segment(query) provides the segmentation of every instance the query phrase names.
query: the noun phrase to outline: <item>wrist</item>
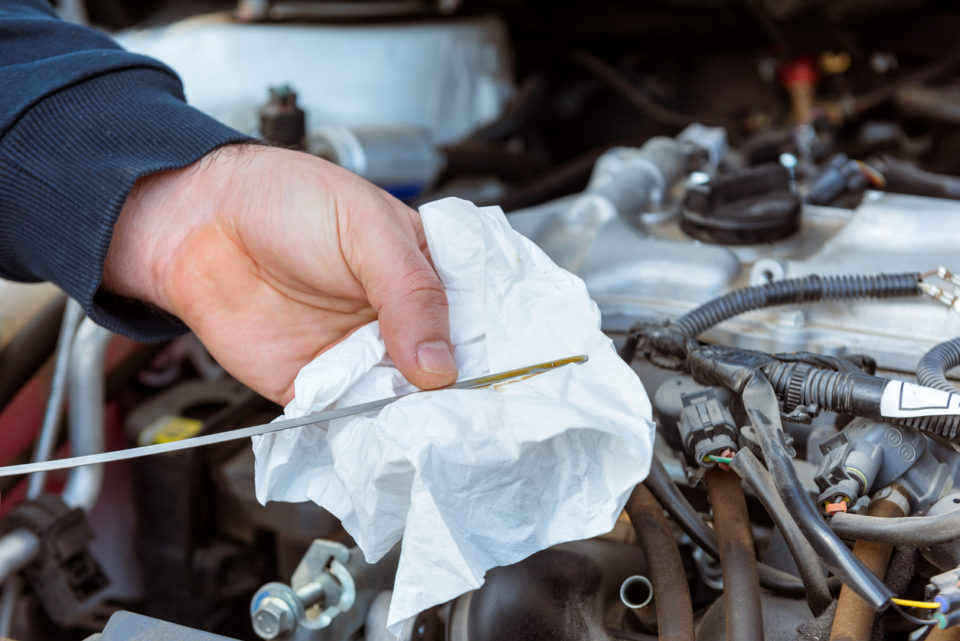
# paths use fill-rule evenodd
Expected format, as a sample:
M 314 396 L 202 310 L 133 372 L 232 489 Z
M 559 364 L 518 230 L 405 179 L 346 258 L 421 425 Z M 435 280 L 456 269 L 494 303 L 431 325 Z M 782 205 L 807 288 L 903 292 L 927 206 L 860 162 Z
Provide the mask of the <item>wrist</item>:
M 184 258 L 178 250 L 193 231 L 205 225 L 214 224 L 219 200 L 224 192 L 221 167 L 228 159 L 221 148 L 213 151 L 187 167 L 146 176 L 137 181 L 127 198 L 115 224 L 111 243 L 104 263 L 102 287 L 113 293 L 147 302 L 176 316 L 181 316 L 177 307 L 175 292 L 171 291 L 172 274 L 177 268 L 176 263 Z

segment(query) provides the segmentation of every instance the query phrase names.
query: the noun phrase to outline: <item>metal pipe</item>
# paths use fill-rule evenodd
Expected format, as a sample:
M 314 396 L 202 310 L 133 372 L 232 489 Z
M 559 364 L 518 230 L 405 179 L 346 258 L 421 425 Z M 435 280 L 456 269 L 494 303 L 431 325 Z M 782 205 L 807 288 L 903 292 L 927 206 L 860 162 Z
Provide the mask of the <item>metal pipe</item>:
M 717 469 L 707 470 L 704 478 L 714 516 L 714 524 L 717 534 L 724 589 L 722 594 L 725 617 L 726 638 L 730 641 L 762 641 L 764 637 L 761 596 L 754 543 L 746 503 L 739 479 L 734 473 Z
M 4 584 L 2 595 L 0 595 L 0 638 L 6 639 L 11 635 L 15 610 L 17 602 L 23 587 L 23 580 L 18 576 L 14 575 Z
M 649 579 L 641 575 L 633 575 L 624 580 L 621 585 L 619 593 L 621 601 L 625 606 L 633 610 L 643 608 L 650 604 L 654 596 L 653 586 Z
M 869 638 L 873 627 L 876 614 L 875 610 L 855 593 L 849 586 L 844 585 L 838 599 L 830 641 L 853 641 Z M 880 579 L 884 576 L 894 545 L 877 543 L 858 539 L 852 551 L 870 571 Z M 888 518 L 904 517 L 905 511 L 903 505 L 909 505 L 909 501 L 896 501 L 898 492 L 894 491 L 888 498 L 876 498 L 869 504 L 868 515 L 873 517 Z
M 31 531 L 24 529 L 17 529 L 5 535 L 0 541 L 0 582 L 2 582 L 33 560 L 39 550 L 39 539 Z
M 104 425 L 104 363 L 106 348 L 112 336 L 111 332 L 97 325 L 91 319 L 85 319 L 80 325 L 73 342 L 69 366 L 68 385 L 70 398 L 69 417 L 69 432 L 72 455 L 77 456 L 102 452 L 105 446 Z M 69 507 L 80 507 L 88 511 L 93 507 L 99 495 L 103 480 L 103 465 L 90 465 L 72 469 L 61 497 Z
M 70 440 L 74 455 L 100 452 L 104 447 L 104 356 L 112 334 L 87 319 L 81 323 L 82 309 L 71 299 L 65 308 L 58 344 L 58 351 L 48 404 L 34 456 L 35 461 L 49 460 L 56 440 L 56 430 L 62 409 L 64 390 L 68 382 L 71 396 L 70 413 Z M 0 601 L 0 637 L 10 634 L 13 613 L 22 587 L 22 581 L 14 574 L 33 559 L 39 551 L 40 543 L 36 535 L 26 530 L 15 530 L 0 539 L 0 582 L 6 581 Z M 72 507 L 81 507 L 89 511 L 95 503 L 102 485 L 102 466 L 89 466 L 72 470 L 62 494 L 63 501 Z M 45 477 L 39 473 L 31 477 L 27 493 L 29 499 L 42 493 Z
M 58 340 L 54 372 L 47 406 L 34 454 L 33 461 L 43 461 L 51 458 L 56 441 L 57 430 L 63 407 L 64 393 L 73 339 L 83 315 L 82 307 L 72 299 L 68 299 L 64 311 Z M 36 535 L 26 529 L 12 531 L 0 540 L 0 583 L 5 583 L 0 601 L 0 637 L 6 637 L 11 633 L 12 617 L 23 582 L 14 574 L 33 560 L 39 551 L 40 543 Z M 27 498 L 35 498 L 43 492 L 46 473 L 38 473 L 30 477 L 26 494 Z
M 73 339 L 83 315 L 82 307 L 74 299 L 68 299 L 64 312 L 58 342 L 54 369 L 47 406 L 34 454 L 33 461 L 45 461 L 51 458 L 56 441 L 59 422 L 62 414 L 68 367 Z M 30 476 L 26 494 L 28 498 L 34 498 L 42 494 L 47 472 L 40 472 Z
M 0 638 L 8 638 L 12 632 L 13 616 L 17 602 L 23 587 L 23 581 L 16 573 L 24 566 L 33 560 L 38 553 L 40 545 L 39 539 L 30 531 L 23 529 L 19 529 L 9 533 L 0 540 L 0 580 L 3 584 L 3 589 L 0 595 Z
M 683 562 L 670 525 L 667 521 L 662 506 L 642 483 L 634 489 L 626 505 L 626 510 L 635 529 L 647 560 L 651 580 L 658 597 L 655 602 L 659 637 L 660 641 L 695 641 L 692 603 Z

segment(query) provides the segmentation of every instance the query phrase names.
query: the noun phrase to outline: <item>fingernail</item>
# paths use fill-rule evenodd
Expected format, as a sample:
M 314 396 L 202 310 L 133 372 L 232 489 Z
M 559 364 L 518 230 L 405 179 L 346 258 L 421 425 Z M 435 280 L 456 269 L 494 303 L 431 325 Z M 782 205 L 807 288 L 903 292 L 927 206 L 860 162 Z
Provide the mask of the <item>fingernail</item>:
M 437 374 L 448 374 L 456 372 L 456 364 L 450 347 L 445 341 L 432 341 L 419 344 L 417 348 L 416 355 L 418 365 L 422 371 Z

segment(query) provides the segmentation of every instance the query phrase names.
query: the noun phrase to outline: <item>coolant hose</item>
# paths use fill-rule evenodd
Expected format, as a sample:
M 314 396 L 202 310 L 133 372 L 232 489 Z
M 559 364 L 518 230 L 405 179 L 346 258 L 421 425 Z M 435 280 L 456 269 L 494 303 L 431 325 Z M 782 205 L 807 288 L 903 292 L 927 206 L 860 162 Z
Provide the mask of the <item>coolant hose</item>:
M 830 526 L 837 535 L 846 539 L 870 541 L 910 547 L 927 547 L 954 542 L 960 539 L 960 509 L 935 515 L 895 518 L 883 518 L 845 513 L 837 513 L 831 517 Z
M 876 614 L 873 608 L 856 594 L 849 585 L 845 585 L 840 593 L 831 631 L 830 641 L 856 641 L 870 638 Z M 853 552 L 874 575 L 883 578 L 893 549 L 891 544 L 881 544 L 862 540 L 855 543 Z M 872 501 L 868 509 L 868 516 L 875 518 L 895 518 L 904 516 L 902 508 L 896 502 L 885 499 L 877 499 Z
M 871 162 L 871 166 L 878 170 L 886 180 L 884 191 L 890 192 L 956 200 L 960 199 L 960 178 L 951 175 L 934 173 L 923 170 L 909 162 L 901 160 L 888 156 L 883 156 L 879 160 Z
M 845 300 L 867 298 L 885 298 L 915 295 L 919 293 L 920 274 L 915 273 L 848 276 L 824 276 L 812 275 L 801 278 L 779 280 L 768 284 L 739 289 L 714 299 L 674 320 L 672 324 L 688 336 L 694 337 L 723 321 L 748 311 L 772 306 L 832 300 Z
M 722 594 L 725 619 L 726 637 L 728 641 L 763 641 L 764 634 L 761 597 L 755 550 L 749 517 L 739 478 L 728 471 L 712 469 L 707 471 L 704 478 L 714 515 L 714 525 L 717 533 L 723 582 Z
M 772 477 L 757 457 L 747 448 L 743 448 L 736 454 L 730 466 L 747 484 L 757 497 L 781 532 L 795 562 L 800 576 L 806 589 L 806 600 L 814 616 L 819 616 L 832 604 L 833 598 L 829 589 L 824 570 L 814 549 L 804 537 L 790 512 L 778 494 Z
M 952 628 L 943 629 L 937 628 L 933 630 L 927 638 L 926 641 L 960 641 L 960 627 L 950 627 Z
M 659 639 L 663 641 L 695 641 L 692 603 L 683 562 L 670 526 L 665 517 L 663 508 L 653 495 L 644 485 L 640 483 L 633 491 L 625 507 L 648 562 L 650 579 L 653 584 Z
M 917 382 L 921 385 L 951 392 L 958 392 L 957 388 L 946 378 L 946 373 L 954 367 L 960 366 L 960 336 L 939 344 L 927 352 L 919 361 L 916 374 Z
M 753 372 L 744 382 L 741 395 L 744 408 L 761 447 L 768 468 L 774 480 L 778 492 L 804 535 L 821 557 L 829 569 L 851 587 L 876 611 L 882 611 L 888 606 L 893 595 L 889 588 L 859 561 L 822 519 L 807 490 L 797 475 L 785 442 L 786 437 L 780 419 L 780 409 L 777 397 L 769 381 L 759 372 Z
M 659 459 L 653 458 L 648 478 L 643 482 L 678 526 L 691 538 L 694 543 L 715 559 L 719 559 L 719 551 L 715 532 L 706 524 L 669 476 Z M 793 597 L 804 597 L 807 593 L 805 586 L 791 574 L 760 563 L 758 567 L 761 587 L 781 595 Z

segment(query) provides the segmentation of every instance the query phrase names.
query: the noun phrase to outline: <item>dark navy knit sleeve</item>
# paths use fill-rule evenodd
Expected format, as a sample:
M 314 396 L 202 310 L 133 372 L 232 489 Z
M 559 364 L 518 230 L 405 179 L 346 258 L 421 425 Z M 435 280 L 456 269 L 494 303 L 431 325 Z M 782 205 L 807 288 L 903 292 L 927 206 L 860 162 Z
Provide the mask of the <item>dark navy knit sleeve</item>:
M 145 175 L 185 167 L 220 146 L 248 138 L 185 104 L 180 79 L 159 61 L 125 51 L 99 31 L 61 21 L 42 0 L 0 0 L 0 277 L 23 281 L 51 280 L 80 302 L 91 318 L 110 329 L 139 340 L 163 340 L 186 330 L 176 318 L 141 302 L 114 296 L 100 288 L 104 261 L 118 215 L 134 183 Z

